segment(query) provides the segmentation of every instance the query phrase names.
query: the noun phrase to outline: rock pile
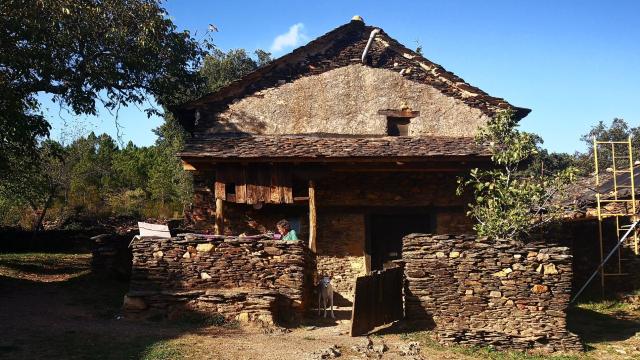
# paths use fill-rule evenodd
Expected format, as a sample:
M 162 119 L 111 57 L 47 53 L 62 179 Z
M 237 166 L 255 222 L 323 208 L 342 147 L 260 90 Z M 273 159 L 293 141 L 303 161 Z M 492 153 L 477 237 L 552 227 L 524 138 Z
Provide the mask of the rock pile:
M 91 268 L 93 273 L 115 278 L 119 280 L 124 280 L 128 279 L 131 273 L 131 265 L 132 257 L 131 250 L 127 247 L 132 237 L 128 236 L 115 234 L 101 234 L 91 238 L 93 243 L 92 252 Z
M 400 345 L 398 353 L 402 356 L 419 356 L 420 354 L 421 349 L 420 347 L 420 343 L 416 341 L 413 341 L 408 343 Z
M 285 241 L 269 239 L 263 236 L 242 237 L 182 234 L 170 239 L 144 238 L 132 242 L 133 262 L 130 290 L 127 296 L 127 302 L 131 303 L 133 298 L 137 306 L 124 308 L 127 313 L 156 312 L 171 318 L 185 311 L 222 314 L 227 320 L 256 321 L 266 323 L 294 321 L 299 319 L 309 303 L 312 277 L 315 270 L 314 260 L 310 252 L 302 241 Z
M 566 310 L 570 299 L 572 274 L 570 249 L 563 247 L 554 247 L 541 243 L 524 244 L 508 240 L 490 240 L 473 236 L 431 235 L 412 234 L 405 237 L 403 243 L 403 260 L 405 264 L 406 316 L 408 320 L 432 322 L 440 342 L 521 349 L 538 348 L 546 350 L 583 350 L 580 339 L 566 330 Z
M 367 336 L 361 344 L 352 346 L 351 349 L 355 352 L 360 354 L 363 358 L 370 359 L 381 359 L 384 353 L 388 351 L 389 349 L 383 340 L 379 340 L 375 345 L 371 338 Z
M 308 354 L 305 357 L 306 360 L 313 360 L 332 359 L 337 358 L 341 356 L 341 352 L 338 346 L 334 344 L 330 347 L 318 350 Z

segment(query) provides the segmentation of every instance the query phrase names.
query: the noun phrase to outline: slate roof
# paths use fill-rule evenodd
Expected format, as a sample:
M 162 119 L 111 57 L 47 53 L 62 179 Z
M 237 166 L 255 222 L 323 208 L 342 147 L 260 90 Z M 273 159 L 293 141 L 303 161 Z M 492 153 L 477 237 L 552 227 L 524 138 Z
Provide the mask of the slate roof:
M 231 160 L 236 159 L 242 160 L 255 159 L 294 159 L 298 160 L 347 159 L 406 158 L 450 158 L 483 157 L 488 159 L 490 155 L 489 148 L 476 144 L 474 138 L 425 136 L 415 137 L 401 137 L 379 136 L 375 137 L 355 136 L 284 135 L 248 135 L 232 136 L 225 135 L 191 139 L 185 146 L 184 150 L 178 155 L 184 158 L 210 158 Z
M 602 172 L 600 175 L 600 186 L 596 189 L 595 182 L 595 175 L 581 178 L 571 185 L 566 191 L 569 199 L 567 202 L 582 210 L 596 207 L 596 193 L 600 193 L 601 199 L 605 200 L 614 198 L 614 181 L 612 172 Z M 618 189 L 617 194 L 619 199 L 631 199 L 631 177 L 629 172 L 616 173 L 616 181 Z M 636 165 L 634 168 L 634 186 L 636 194 L 636 198 L 640 200 L 640 166 Z
M 215 92 L 207 94 L 196 100 L 168 108 L 178 117 L 181 124 L 190 132 L 193 127 L 193 112 L 197 109 L 209 109 L 220 112 L 230 102 L 267 88 L 279 86 L 305 76 L 318 74 L 344 66 L 362 63 L 360 58 L 371 32 L 375 27 L 366 25 L 361 21 L 352 21 L 335 29 L 299 48 L 246 75 Z M 503 99 L 491 96 L 480 89 L 469 84 L 456 75 L 401 44 L 381 30 L 375 39 L 369 52 L 367 66 L 399 72 L 408 79 L 433 86 L 447 96 L 453 97 L 472 107 L 479 109 L 489 116 L 493 116 L 498 109 L 514 109 L 517 120 L 525 117 L 531 110 L 514 106 Z

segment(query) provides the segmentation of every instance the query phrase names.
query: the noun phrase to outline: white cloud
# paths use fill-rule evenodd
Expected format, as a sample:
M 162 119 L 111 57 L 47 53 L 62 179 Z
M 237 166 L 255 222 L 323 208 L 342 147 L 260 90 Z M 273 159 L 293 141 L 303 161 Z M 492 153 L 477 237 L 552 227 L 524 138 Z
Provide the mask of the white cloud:
M 276 53 L 280 52 L 286 48 L 290 48 L 298 45 L 302 42 L 308 38 L 304 32 L 304 23 L 298 23 L 293 25 L 292 25 L 286 33 L 278 35 L 274 40 L 270 48 L 270 52 Z

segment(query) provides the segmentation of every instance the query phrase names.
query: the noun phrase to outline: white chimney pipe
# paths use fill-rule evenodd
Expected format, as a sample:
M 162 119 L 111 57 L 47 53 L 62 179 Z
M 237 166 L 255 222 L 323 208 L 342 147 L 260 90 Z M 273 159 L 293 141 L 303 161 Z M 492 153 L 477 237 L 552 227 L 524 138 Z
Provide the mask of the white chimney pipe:
M 372 42 L 376 34 L 377 34 L 381 31 L 380 30 L 379 28 L 375 28 L 371 32 L 367 43 L 362 55 L 361 60 L 361 61 L 364 65 L 366 61 L 366 56 L 370 48 Z

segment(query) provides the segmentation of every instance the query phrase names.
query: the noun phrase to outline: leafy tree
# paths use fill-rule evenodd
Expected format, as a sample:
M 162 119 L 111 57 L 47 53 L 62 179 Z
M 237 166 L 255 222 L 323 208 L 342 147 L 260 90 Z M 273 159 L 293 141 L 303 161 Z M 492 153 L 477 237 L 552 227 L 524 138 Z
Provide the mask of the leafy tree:
M 592 173 L 595 169 L 593 147 L 593 140 L 594 138 L 600 141 L 626 141 L 630 135 L 632 138 L 632 147 L 635 159 L 639 159 L 640 151 L 640 127 L 630 127 L 624 119 L 618 118 L 614 118 L 609 126 L 601 120 L 597 125 L 593 126 L 587 134 L 582 135 L 581 139 L 586 146 L 586 153 L 576 155 L 578 166 L 586 173 Z M 612 166 L 612 155 L 610 147 L 602 145 L 598 147 L 598 156 L 600 171 Z M 616 151 L 620 151 L 626 156 L 628 149 L 623 145 L 616 145 Z M 623 155 L 619 152 L 618 155 Z
M 50 126 L 38 109 L 38 103 L 33 95 L 25 96 L 18 96 L 9 92 L 4 82 L 2 72 L 2 60 L 0 60 L 0 181 L 8 177 L 12 169 L 16 168 L 20 165 L 20 161 L 15 161 L 21 157 L 28 157 L 32 160 L 38 158 L 37 150 L 38 138 L 48 135 Z M 4 56 L 0 52 L 0 59 Z
M 559 153 L 551 152 L 538 146 L 537 152 L 537 156 L 535 156 L 527 170 L 532 175 L 555 174 L 572 167 L 577 170 L 577 175 L 586 175 L 580 167 L 579 154 L 572 155 L 567 153 Z
M 77 114 L 96 114 L 96 102 L 100 101 L 108 110 L 116 110 L 123 104 L 143 104 L 150 95 L 163 102 L 171 101 L 177 87 L 186 92 L 201 85 L 200 77 L 196 70 L 200 64 L 204 53 L 200 45 L 187 31 L 179 32 L 157 0 L 3 0 L 0 5 L 0 135 L 0 174 L 7 174 L 9 169 L 16 166 L 9 164 L 10 153 L 19 154 L 36 146 L 37 138 L 48 134 L 49 125 L 39 111 L 40 105 L 36 97 L 39 92 L 51 94 L 54 100 Z
M 253 51 L 257 58 L 257 67 L 261 67 L 266 65 L 270 63 L 273 60 L 270 53 L 261 49 L 256 49 L 258 50 Z
M 171 117 L 167 116 L 164 124 L 154 131 L 158 137 L 155 147 L 155 160 L 150 170 L 149 177 L 149 191 L 151 192 L 152 198 L 158 200 L 163 207 L 167 203 L 183 205 L 191 200 L 192 188 L 192 181 L 190 176 L 183 170 L 181 160 L 175 155 L 183 148 L 186 134 L 177 122 Z
M 107 195 L 107 201 L 114 214 L 129 216 L 138 216 L 142 215 L 146 204 L 148 201 L 148 197 L 145 191 L 139 187 L 133 190 L 124 190 L 124 191 Z
M 118 179 L 119 183 L 118 188 L 142 189 L 146 187 L 149 179 L 149 173 L 154 161 L 154 147 L 139 147 L 135 145 L 130 141 L 125 147 L 114 155 L 113 164 L 113 168 L 114 176 Z
M 537 154 L 537 136 L 517 130 L 517 122 L 508 110 L 497 114 L 478 135 L 477 141 L 490 147 L 495 168 L 486 170 L 472 169 L 468 178 L 459 179 L 458 195 L 461 195 L 468 187 L 473 191 L 475 202 L 469 205 L 469 215 L 478 221 L 474 228 L 480 235 L 498 238 L 510 238 L 525 235 L 532 229 L 558 217 L 562 209 L 551 201 L 565 185 L 571 181 L 576 173 L 574 168 L 564 169 L 553 175 L 532 173 L 525 168 Z
M 119 215 L 142 216 L 166 216 L 181 210 L 184 204 L 192 200 L 192 181 L 189 174 L 182 169 L 182 164 L 176 155 L 183 147 L 186 134 L 169 113 L 164 113 L 165 123 L 155 130 L 158 139 L 153 146 L 139 147 L 130 142 L 122 148 L 107 134 L 97 135 L 93 133 L 79 137 L 65 147 L 60 146 L 57 171 L 51 171 L 52 165 L 57 163 L 48 155 L 44 156 L 43 146 L 35 146 L 35 156 L 20 156 L 16 151 L 10 158 L 16 169 L 25 169 L 11 186 L 15 186 L 12 190 L 7 186 L 2 187 L 7 191 L 0 192 L 0 210 L 27 207 L 30 214 L 41 214 L 43 218 L 34 218 L 31 223 L 42 223 L 46 209 L 53 207 L 58 210 L 61 218 L 77 215 L 96 217 Z M 219 51 L 209 57 L 201 69 L 201 74 L 206 76 L 212 91 L 271 61 L 270 54 L 259 49 L 255 53 L 256 59 L 250 58 L 245 50 L 233 50 L 227 53 Z M 177 84 L 174 94 L 168 94 L 163 98 L 175 101 L 185 101 L 208 90 L 203 81 L 193 92 L 185 91 Z M 9 216 L 0 214 L 0 218 L 7 221 Z M 47 166 L 42 159 L 50 159 Z
M 16 204 L 23 204 L 28 206 L 33 214 L 32 229 L 35 235 L 42 225 L 43 220 L 65 178 L 64 155 L 64 149 L 59 143 L 50 140 L 42 143 L 37 150 L 37 155 L 35 159 L 26 157 L 16 158 L 13 162 L 20 165 L 20 170 L 10 177 L 0 183 L 0 197 L 6 202 L 10 199 Z
M 257 61 L 251 58 L 244 49 L 234 49 L 230 50 L 226 53 L 218 49 L 214 49 L 211 54 L 207 55 L 200 70 L 201 75 L 206 79 L 206 85 L 207 91 L 212 92 L 218 90 L 231 82 L 256 69 L 261 66 L 265 65 L 271 61 L 271 54 L 263 50 L 256 50 Z

